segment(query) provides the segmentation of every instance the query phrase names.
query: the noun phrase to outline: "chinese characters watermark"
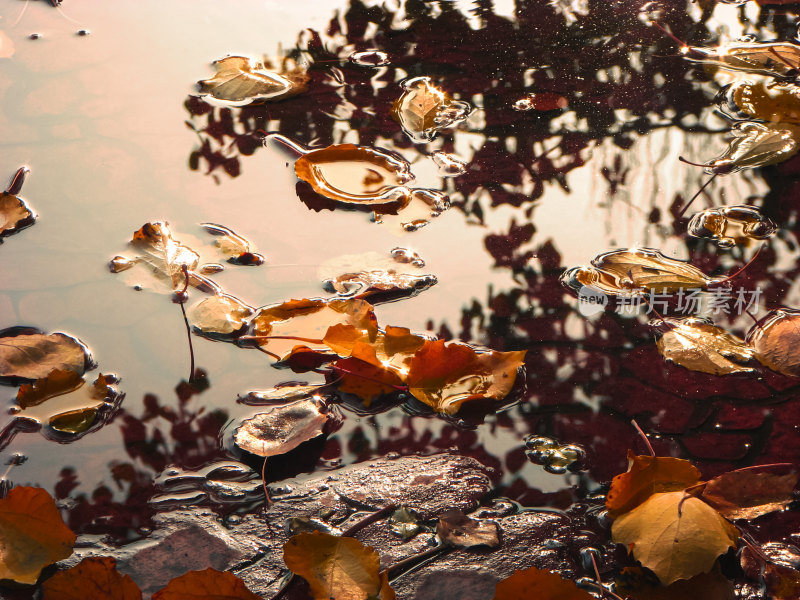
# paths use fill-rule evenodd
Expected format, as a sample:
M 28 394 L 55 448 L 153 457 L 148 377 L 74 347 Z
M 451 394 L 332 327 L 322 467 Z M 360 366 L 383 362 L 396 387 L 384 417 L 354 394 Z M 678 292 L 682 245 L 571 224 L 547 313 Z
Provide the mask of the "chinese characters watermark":
M 695 315 L 701 313 L 714 315 L 739 315 L 750 312 L 756 312 L 762 292 L 759 287 L 754 290 L 721 288 L 714 288 L 710 290 L 692 289 L 680 289 L 673 293 L 650 291 L 641 294 L 616 298 L 614 311 L 621 314 L 635 314 L 643 311 L 647 314 L 680 313 L 686 315 Z M 585 316 L 591 316 L 605 311 L 609 303 L 609 296 L 595 288 L 584 286 L 578 292 L 578 311 Z

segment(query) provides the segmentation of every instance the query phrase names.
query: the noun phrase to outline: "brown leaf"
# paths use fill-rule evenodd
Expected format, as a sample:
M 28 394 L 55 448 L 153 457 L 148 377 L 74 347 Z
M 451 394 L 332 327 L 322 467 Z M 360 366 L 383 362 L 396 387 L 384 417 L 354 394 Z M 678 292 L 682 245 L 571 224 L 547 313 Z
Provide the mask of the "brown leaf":
M 796 350 L 800 334 L 800 310 L 780 309 L 770 313 L 750 330 L 746 339 L 755 350 L 757 359 L 765 366 L 774 371 L 789 376 L 800 376 L 800 354 Z
M 207 298 L 192 306 L 187 312 L 187 317 L 195 332 L 208 337 L 226 340 L 236 338 L 237 334 L 243 332 L 249 319 L 253 316 L 256 310 L 237 298 L 226 294 L 219 294 Z
M 755 359 L 755 351 L 743 340 L 733 335 L 701 318 L 689 317 L 678 319 L 665 319 L 664 322 L 669 328 L 659 339 L 657 343 L 658 350 L 666 360 L 692 370 L 717 375 L 754 372 L 754 368 L 746 365 Z
M 718 157 L 703 165 L 708 173 L 718 173 L 723 174 L 738 171 L 742 169 L 765 166 L 779 163 L 796 154 L 799 149 L 800 129 L 785 123 L 760 123 L 752 121 L 736 122 L 732 127 L 730 133 L 732 137 L 726 150 Z
M 31 381 L 47 377 L 54 369 L 70 370 L 82 375 L 91 361 L 88 349 L 77 339 L 62 333 L 45 334 L 41 333 L 23 333 L 14 336 L 15 330 L 6 330 L 0 333 L 0 377 L 22 379 Z
M 259 596 L 247 589 L 243 581 L 230 572 L 223 572 L 210 568 L 200 571 L 193 571 L 172 579 L 167 586 L 153 595 L 151 600 L 262 600 Z
M 121 575 L 116 569 L 116 559 L 109 557 L 90 557 L 84 559 L 74 567 L 58 572 L 42 584 L 42 600 L 141 600 L 142 594 L 139 588 L 129 575 Z
M 574 582 L 564 579 L 555 573 L 534 567 L 523 570 L 517 570 L 509 577 L 497 583 L 493 600 L 593 600 L 594 596 L 579 588 Z
M 773 237 L 779 228 L 772 220 L 765 216 L 755 207 L 741 205 L 707 209 L 695 214 L 687 224 L 687 233 L 691 236 L 713 240 L 720 248 L 729 248 L 738 244 L 746 246 L 753 240 L 764 240 Z
M 445 543 L 453 547 L 468 548 L 479 546 L 487 546 L 491 548 L 496 548 L 500 546 L 499 532 L 500 528 L 497 522 L 485 519 L 479 520 L 468 517 L 461 510 L 451 509 L 440 515 L 437 527 L 437 536 Z
M 31 225 L 35 222 L 36 216 L 34 212 L 28 207 L 24 200 L 15 195 L 3 191 L 0 195 L 0 243 L 2 238 L 13 234 Z
M 23 409 L 38 405 L 51 398 L 74 391 L 83 385 L 84 381 L 80 374 L 71 370 L 55 369 L 44 378 L 38 379 L 31 384 L 22 384 L 18 390 L 16 402 Z
M 643 295 L 650 292 L 665 293 L 673 293 L 680 290 L 699 289 L 706 289 L 709 285 L 718 281 L 708 277 L 698 269 L 689 263 L 670 258 L 656 250 L 644 248 L 611 251 L 600 255 L 591 261 L 592 267 L 575 267 L 566 271 L 561 278 L 563 284 L 577 293 L 584 286 L 593 288 L 610 296 L 630 297 Z
M 778 124 L 780 128 L 794 129 L 786 124 L 800 124 L 800 94 L 795 85 L 781 83 L 774 81 L 761 81 L 755 82 L 741 81 L 733 84 L 729 92 L 736 106 L 744 112 L 755 118 L 771 124 Z M 796 136 L 793 141 L 797 140 Z
M 773 542 L 761 546 L 758 554 L 749 546 L 743 546 L 740 555 L 740 562 L 745 575 L 749 578 L 760 583 L 770 600 L 797 600 L 800 596 L 800 573 L 795 567 L 798 563 L 798 553 L 795 547 L 786 544 Z
M 377 552 L 371 547 L 363 545 L 354 538 L 333 536 L 319 531 L 308 533 L 301 533 L 290 538 L 284 546 L 284 562 L 292 572 L 308 581 L 314 600 L 367 600 L 378 596 L 383 600 L 390 600 L 395 595 L 380 573 L 380 560 Z
M 645 455 L 636 456 L 629 452 L 629 470 L 613 478 L 606 500 L 606 506 L 611 516 L 619 516 L 633 509 L 655 493 L 678 491 L 697 484 L 700 480 L 700 471 L 688 461 L 670 457 L 656 457 Z
M 749 468 L 725 473 L 708 481 L 704 486 L 701 497 L 727 519 L 752 519 L 765 514 L 785 508 L 793 499 L 792 494 L 798 480 L 798 474 L 794 472 L 779 475 L 772 472 L 760 471 L 756 468 Z
M 334 361 L 331 365 L 340 380 L 337 387 L 340 392 L 354 394 L 364 401 L 365 406 L 369 406 L 375 398 L 385 394 L 389 394 L 401 389 L 406 389 L 400 371 L 390 365 L 385 365 L 378 359 L 374 347 L 364 342 L 355 342 L 350 357 Z
M 392 110 L 392 116 L 401 126 L 410 139 L 416 143 L 426 143 L 432 140 L 438 131 L 448 128 L 465 119 L 468 115 L 471 107 L 468 103 L 451 100 L 448 95 L 433 85 L 432 81 L 427 77 L 416 77 L 403 82 L 404 93 L 394 104 Z
M 272 407 L 268 410 L 243 421 L 234 433 L 234 442 L 240 448 L 257 456 L 268 457 L 286 453 L 303 443 L 322 434 L 329 417 L 324 404 L 313 396 L 286 404 Z
M 211 79 L 201 80 L 198 84 L 201 95 L 206 95 L 226 106 L 243 106 L 254 102 L 281 99 L 302 92 L 308 79 L 304 69 L 300 68 L 287 69 L 285 64 L 282 73 L 266 70 L 265 65 L 248 57 L 230 56 L 212 63 L 217 72 Z
M 712 570 L 717 558 L 735 544 L 739 532 L 716 511 L 704 502 L 681 491 L 654 494 L 634 509 L 616 518 L 612 525 L 612 540 L 627 546 L 642 565 L 652 570 L 663 584 L 668 585 L 680 579 L 687 579 Z
M 661 585 L 658 580 L 638 567 L 626 567 L 622 572 L 617 581 L 616 592 L 621 596 L 629 600 L 736 600 L 732 582 L 725 578 L 718 569 L 714 569 L 709 573 L 702 573 L 686 580 L 679 580 L 667 586 Z
M 691 61 L 705 63 L 717 66 L 723 69 L 773 77 L 793 76 L 794 71 L 800 66 L 800 46 L 788 42 L 768 43 L 734 42 L 720 45 L 714 48 L 690 47 L 688 52 L 683 56 Z
M 32 584 L 36 582 L 43 567 L 67 558 L 71 555 L 76 536 L 64 523 L 52 497 L 44 489 L 31 487 L 15 487 L 0 502 L 0 538 L 4 550 L 0 554 L 0 579 L 11 579 L 20 583 Z
M 216 236 L 214 244 L 222 255 L 226 257 L 229 263 L 250 266 L 257 266 L 264 263 L 264 258 L 261 254 L 256 254 L 254 246 L 245 238 L 224 226 L 211 223 L 201 223 L 201 226 L 209 233 Z

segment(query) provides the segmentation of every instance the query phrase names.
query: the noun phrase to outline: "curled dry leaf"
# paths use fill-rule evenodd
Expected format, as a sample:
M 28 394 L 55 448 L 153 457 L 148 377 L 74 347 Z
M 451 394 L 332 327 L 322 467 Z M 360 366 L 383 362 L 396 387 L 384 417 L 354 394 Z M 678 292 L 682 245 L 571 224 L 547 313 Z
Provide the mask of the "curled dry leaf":
M 594 598 L 590 593 L 579 588 L 574 582 L 564 579 L 556 573 L 534 567 L 523 570 L 517 570 L 509 577 L 497 583 L 493 600 L 590 600 Z
M 636 456 L 629 452 L 629 470 L 613 478 L 606 500 L 606 506 L 611 516 L 619 516 L 630 511 L 642 503 L 653 494 L 665 492 L 678 491 L 697 484 L 700 480 L 700 471 L 688 461 L 670 457 L 657 457 L 646 455 Z
M 788 42 L 768 43 L 734 42 L 712 48 L 690 47 L 684 55 L 688 60 L 714 65 L 727 70 L 781 78 L 785 77 L 794 76 L 796 70 L 800 65 L 800 46 Z
M 264 64 L 251 58 L 239 56 L 230 56 L 212 63 L 217 72 L 211 79 L 198 81 L 198 85 L 201 96 L 209 96 L 221 104 L 228 106 L 243 106 L 254 102 L 281 99 L 304 91 L 308 78 L 303 68 L 286 69 L 286 64 L 282 73 L 267 70 Z
M 800 310 L 780 309 L 770 313 L 750 330 L 747 337 L 747 342 L 755 349 L 756 357 L 763 365 L 776 372 L 790 376 L 800 376 L 800 355 L 797 351 L 797 345 L 800 338 Z
M 329 419 L 329 415 L 323 403 L 311 395 L 310 397 L 283 405 L 277 405 L 242 422 L 234 434 L 234 442 L 241 449 L 261 457 L 268 457 L 286 453 L 303 443 L 324 433 L 324 428 Z
M 771 512 L 784 509 L 793 499 L 793 492 L 798 480 L 797 472 L 778 474 L 765 469 L 749 468 L 723 474 L 708 481 L 703 488 L 701 498 L 713 507 L 726 519 L 752 519 Z
M 2 238 L 13 234 L 35 223 L 36 215 L 28 206 L 24 200 L 17 196 L 26 175 L 30 170 L 23 166 L 16 172 L 8 189 L 0 194 L 0 243 L 2 243 Z
M 304 578 L 309 584 L 314 600 L 366 600 L 377 597 L 381 600 L 388 600 L 394 597 L 394 592 L 381 575 L 379 554 L 372 547 L 366 546 L 354 538 L 334 536 L 317 531 L 309 533 L 301 533 L 290 538 L 283 547 L 284 562 L 292 572 Z
M 717 208 L 710 208 L 695 214 L 687 224 L 687 233 L 692 236 L 711 240 L 721 248 L 729 248 L 738 244 L 747 245 L 753 240 L 764 240 L 773 237 L 778 229 L 776 223 L 764 215 L 756 208 L 751 206 L 742 205 Z
M 438 131 L 451 127 L 467 118 L 471 108 L 468 102 L 454 101 L 445 93 L 434 85 L 429 77 L 417 77 L 408 80 L 403 83 L 404 92 L 394 104 L 392 110 L 392 115 L 412 141 L 416 143 L 426 143 L 432 140 Z
M 730 133 L 732 137 L 726 150 L 718 158 L 714 159 L 703 165 L 708 173 L 724 174 L 750 168 L 765 166 L 779 163 L 796 154 L 800 146 L 798 142 L 800 131 L 797 127 L 783 123 L 759 123 L 751 121 L 737 122 L 732 127 Z
M 139 588 L 129 575 L 121 575 L 116 568 L 116 559 L 109 557 L 87 557 L 70 569 L 58 572 L 42 584 L 42 600 L 88 600 L 94 598 L 105 600 L 141 600 L 142 594 Z
M 734 545 L 739 535 L 738 530 L 706 503 L 681 491 L 654 494 L 634 509 L 618 517 L 612 524 L 612 538 L 614 542 L 626 545 L 641 564 L 652 570 L 663 584 L 668 585 L 680 579 L 686 579 L 711 570 L 718 557 Z
M 717 375 L 754 372 L 754 368 L 747 364 L 752 362 L 756 354 L 753 348 L 743 340 L 733 335 L 701 318 L 688 317 L 677 319 L 664 319 L 664 325 L 668 327 L 657 342 L 658 350 L 666 360 L 692 370 Z
M 689 263 L 670 258 L 656 250 L 643 248 L 617 250 L 601 254 L 591 261 L 591 267 L 575 267 L 566 271 L 561 278 L 562 284 L 576 293 L 584 286 L 592 288 L 611 296 L 631 297 L 644 295 L 650 292 L 669 293 L 690 289 L 705 289 L 718 280 L 707 277 L 704 273 Z
M 35 583 L 43 567 L 67 558 L 71 555 L 76 536 L 64 523 L 53 498 L 44 489 L 31 487 L 15 487 L 0 502 L 0 538 L 3 542 L 3 550 L 0 554 L 0 579 L 10 579 L 20 583 L 31 584 Z
M 187 317 L 195 332 L 208 337 L 222 339 L 230 339 L 234 338 L 245 329 L 248 321 L 255 312 L 254 308 L 249 306 L 237 298 L 224 294 L 209 297 L 192 306 L 187 312 Z
M 91 357 L 85 345 L 77 339 L 62 333 L 45 334 L 33 329 L 23 328 L 12 328 L 0 331 L 0 378 L 19 379 L 31 381 L 47 377 L 52 371 L 57 369 L 73 371 L 82 375 L 92 363 Z
M 442 542 L 451 546 L 461 548 L 469 548 L 479 546 L 487 546 L 491 548 L 496 548 L 500 546 L 500 527 L 497 522 L 485 519 L 479 520 L 468 517 L 461 510 L 451 509 L 440 515 L 437 527 L 437 535 Z
M 261 597 L 249 590 L 243 581 L 232 573 L 219 571 L 211 568 L 200 571 L 193 571 L 172 579 L 165 588 L 157 592 L 152 596 L 152 600 L 201 600 L 205 599 L 214 600 L 261 600 Z
M 264 259 L 263 255 L 255 253 L 252 244 L 245 238 L 224 226 L 211 223 L 202 223 L 201 226 L 209 233 L 215 236 L 215 245 L 219 250 L 223 256 L 227 257 L 227 261 L 233 264 L 249 266 L 258 266 L 264 263 Z

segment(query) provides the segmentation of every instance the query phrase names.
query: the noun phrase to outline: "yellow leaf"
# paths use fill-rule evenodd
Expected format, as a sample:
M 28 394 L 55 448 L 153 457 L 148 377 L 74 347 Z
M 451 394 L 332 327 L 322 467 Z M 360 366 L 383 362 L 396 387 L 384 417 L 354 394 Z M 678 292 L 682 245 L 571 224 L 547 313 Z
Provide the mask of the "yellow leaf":
M 671 327 L 660 337 L 657 343 L 658 350 L 666 360 L 692 370 L 717 375 L 754 372 L 754 368 L 746 364 L 755 358 L 755 351 L 741 339 L 710 323 L 703 319 L 691 317 L 680 319 L 665 319 L 665 324 Z

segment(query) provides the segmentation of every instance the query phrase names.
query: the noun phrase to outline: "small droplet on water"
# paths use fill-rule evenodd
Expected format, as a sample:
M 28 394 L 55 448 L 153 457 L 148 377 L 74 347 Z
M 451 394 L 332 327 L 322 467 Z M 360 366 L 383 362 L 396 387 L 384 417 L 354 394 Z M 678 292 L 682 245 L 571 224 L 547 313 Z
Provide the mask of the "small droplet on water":
M 456 177 L 466 172 L 466 163 L 455 157 L 442 151 L 437 151 L 430 155 L 434 162 L 439 168 L 439 174 L 444 177 Z

